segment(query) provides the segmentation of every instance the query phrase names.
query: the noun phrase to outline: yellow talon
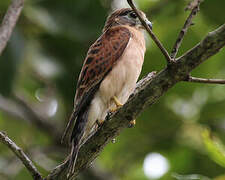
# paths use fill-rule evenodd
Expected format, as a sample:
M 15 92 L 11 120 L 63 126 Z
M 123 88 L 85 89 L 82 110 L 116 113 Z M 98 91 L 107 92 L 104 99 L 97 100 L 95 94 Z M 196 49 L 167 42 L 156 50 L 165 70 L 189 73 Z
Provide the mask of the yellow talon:
M 116 107 L 114 108 L 110 108 L 110 112 L 112 112 L 112 113 L 117 111 L 119 109 Z
M 110 108 L 110 112 L 112 112 L 112 113 L 117 111 L 119 108 L 123 106 L 123 105 L 118 99 L 116 96 L 113 96 L 112 99 L 114 102 L 116 106 L 117 107 L 114 107 Z
M 116 96 L 113 96 L 113 100 L 117 107 L 118 108 L 122 107 L 123 105 L 118 99 Z

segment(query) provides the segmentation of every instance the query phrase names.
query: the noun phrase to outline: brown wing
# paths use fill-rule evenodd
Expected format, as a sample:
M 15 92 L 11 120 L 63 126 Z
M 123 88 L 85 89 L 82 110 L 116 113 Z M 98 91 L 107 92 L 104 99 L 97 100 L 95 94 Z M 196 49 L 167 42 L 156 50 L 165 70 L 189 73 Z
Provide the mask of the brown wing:
M 74 122 L 78 113 L 84 108 L 88 107 L 95 93 L 98 89 L 101 82 L 104 78 L 111 70 L 119 58 L 123 53 L 128 43 L 131 36 L 130 31 L 125 27 L 118 26 L 109 29 L 106 31 L 104 33 L 89 49 L 81 71 L 77 85 L 77 88 L 74 103 L 74 110 L 69 122 L 66 128 L 63 138 L 67 135 L 68 131 L 74 126 Z

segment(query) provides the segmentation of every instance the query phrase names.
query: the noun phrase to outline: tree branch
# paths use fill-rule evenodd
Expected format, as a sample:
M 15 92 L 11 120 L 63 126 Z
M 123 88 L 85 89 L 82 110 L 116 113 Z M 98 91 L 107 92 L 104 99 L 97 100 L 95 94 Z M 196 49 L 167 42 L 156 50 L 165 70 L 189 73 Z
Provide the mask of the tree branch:
M 4 18 L 0 27 L 0 56 L 7 43 L 11 36 L 11 34 L 18 19 L 20 15 L 24 4 L 24 0 L 13 0 L 12 4 L 9 7 L 6 14 L 5 14 Z
M 185 80 L 184 81 L 190 82 L 201 83 L 216 84 L 225 84 L 225 80 L 223 79 L 212 79 L 198 78 L 190 76 L 187 76 L 189 77 Z
M 169 66 L 156 75 L 152 79 L 152 76 L 148 76 L 141 81 L 138 85 L 135 92 L 129 99 L 127 103 L 117 112 L 109 118 L 109 120 L 104 122 L 102 126 L 80 149 L 76 165 L 74 177 L 76 177 L 80 171 L 87 167 L 99 154 L 106 145 L 114 138 L 125 128 L 129 127 L 129 122 L 137 117 L 143 110 L 143 109 L 152 105 L 157 101 L 158 101 L 160 97 L 166 93 L 168 89 L 172 87 L 178 82 L 184 80 L 191 71 L 211 56 L 217 53 L 225 44 L 225 24 L 220 27 L 214 31 L 210 33 L 197 45 L 182 56 L 173 64 Z M 66 175 L 67 161 L 66 159 L 63 164 L 55 168 L 49 175 L 47 179 L 65 179 Z
M 146 77 L 138 84 L 136 89 L 133 95 L 129 99 L 127 103 L 117 112 L 109 118 L 109 120 L 105 121 L 99 130 L 81 147 L 77 160 L 74 177 L 76 177 L 80 171 L 86 168 L 99 154 L 106 145 L 114 138 L 125 128 L 129 127 L 129 122 L 137 117 L 143 110 L 143 109 L 152 105 L 159 100 L 160 97 L 166 93 L 168 89 L 172 87 L 177 83 L 184 80 L 193 69 L 195 68 L 211 56 L 217 53 L 225 44 L 225 24 L 220 27 L 214 31 L 209 33 L 202 41 L 175 61 L 171 66 L 169 66 L 153 77 L 150 75 Z M 66 175 L 67 161 L 66 159 L 63 164 L 57 167 L 49 174 L 48 179 L 65 179 Z
M 201 0 L 194 0 L 192 4 L 193 4 L 193 7 L 190 8 L 192 9 L 190 14 L 186 20 L 182 29 L 179 34 L 177 39 L 172 49 L 171 56 L 170 54 L 171 59 L 175 59 L 178 51 L 183 40 L 185 35 L 186 34 L 188 29 L 192 24 L 192 20 L 196 15 L 199 10 L 199 5 L 200 7 Z
M 27 121 L 29 120 L 27 119 L 25 114 L 22 112 L 20 107 L 18 107 L 18 105 L 13 101 L 5 97 L 3 97 L 0 93 L 0 111 L 4 112 L 9 115 L 14 117 L 15 119 L 19 119 L 19 120 L 21 119 Z
M 39 130 L 44 132 L 45 133 L 50 135 L 54 140 L 55 144 L 61 145 L 60 141 L 61 137 L 61 134 L 57 125 L 58 124 L 53 124 L 49 122 L 49 120 L 39 115 L 39 113 L 35 112 L 32 107 L 32 105 L 27 102 L 23 97 L 13 93 L 13 97 L 12 99 L 8 99 L 0 95 L 0 110 L 1 110 L 12 116 L 13 116 L 20 120 L 25 120 L 32 123 L 32 125 L 36 126 Z M 54 132 L 53 130 L 54 128 Z
M 21 161 L 27 169 L 34 179 L 35 180 L 42 180 L 42 178 L 36 167 L 34 166 L 32 162 L 26 155 L 22 150 L 22 149 L 15 144 L 9 137 L 2 132 L 0 132 L 0 141 L 8 147 Z
M 60 141 L 61 137 L 59 129 L 56 125 L 51 123 L 46 119 L 40 116 L 31 108 L 32 106 L 25 101 L 25 99 L 20 96 L 16 94 L 13 94 L 13 99 L 16 104 L 20 107 L 20 109 L 25 116 L 26 116 L 28 120 L 32 123 L 38 128 L 46 133 L 50 134 L 51 136 L 57 144 L 61 144 Z
M 132 0 L 127 0 L 128 3 L 137 15 L 139 19 L 149 34 L 150 36 L 159 48 L 166 59 L 168 64 L 173 62 L 173 61 L 170 57 L 168 52 L 167 51 L 163 46 L 162 44 L 154 34 L 147 24 L 146 23 L 139 13 Z
M 173 63 L 169 66 L 168 66 L 156 75 L 150 74 L 139 82 L 135 91 L 131 96 L 126 104 L 118 111 L 109 117 L 103 124 L 99 129 L 80 149 L 76 165 L 75 172 L 73 179 L 77 176 L 79 172 L 85 168 L 97 157 L 104 147 L 124 129 L 129 127 L 130 121 L 136 118 L 143 110 L 145 108 L 152 105 L 159 100 L 160 97 L 166 93 L 168 89 L 172 87 L 177 83 L 181 81 L 185 80 L 189 73 L 195 68 L 211 56 L 217 53 L 225 44 L 225 24 L 216 30 L 210 33 L 198 44 L 193 48 L 180 57 Z M 65 161 L 54 169 L 48 176 L 45 180 L 63 180 L 68 178 L 66 176 L 67 172 L 68 161 L 66 158 Z M 159 44 L 156 43 L 159 47 L 169 63 L 171 61 L 170 57 L 159 41 L 158 42 Z M 0 140 L 4 142 L 8 147 L 12 147 L 6 143 L 5 136 L 2 132 Z M 143 21 L 142 19 L 143 24 L 152 37 L 153 33 Z M 18 148 L 12 148 L 13 151 Z M 138 16 L 137 8 L 135 12 L 136 12 Z M 21 151 L 12 152 L 16 153 Z M 131 4 L 133 2 L 130 0 Z M 155 40 L 157 41 L 157 37 Z

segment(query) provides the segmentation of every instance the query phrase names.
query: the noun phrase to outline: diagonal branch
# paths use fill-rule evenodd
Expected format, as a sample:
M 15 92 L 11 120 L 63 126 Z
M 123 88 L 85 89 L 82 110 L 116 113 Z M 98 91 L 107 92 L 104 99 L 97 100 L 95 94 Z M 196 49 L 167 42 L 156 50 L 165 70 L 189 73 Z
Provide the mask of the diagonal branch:
M 172 49 L 171 56 L 170 54 L 171 59 L 175 59 L 178 51 L 184 38 L 185 34 L 186 34 L 188 29 L 192 24 L 192 20 L 196 15 L 199 10 L 199 5 L 200 7 L 201 0 L 194 0 L 193 3 L 194 7 L 193 5 L 192 10 L 190 14 L 186 20 L 182 29 L 179 34 L 177 39 Z
M 214 31 L 210 33 L 197 45 L 175 61 L 171 66 L 166 68 L 153 77 L 152 76 L 148 76 L 143 80 L 138 85 L 134 94 L 130 97 L 128 101 L 120 110 L 110 117 L 108 121 L 105 121 L 99 131 L 96 132 L 81 148 L 78 157 L 75 170 L 75 177 L 82 170 L 86 168 L 99 154 L 107 144 L 111 142 L 111 140 L 117 136 L 121 131 L 129 126 L 131 120 L 135 119 L 147 106 L 149 107 L 159 100 L 159 98 L 167 92 L 167 90 L 174 86 L 177 83 L 184 80 L 192 70 L 209 58 L 211 56 L 219 52 L 219 50 L 225 46 L 225 24 Z M 46 179 L 56 180 L 54 179 L 61 180 L 66 179 L 67 159 L 62 164 L 56 167 L 49 175 Z
M 5 14 L 4 18 L 0 27 L 0 56 L 6 45 L 11 36 L 11 34 L 17 21 L 21 13 L 23 7 L 24 1 L 25 0 L 13 0 L 12 4 L 9 7 L 6 14 Z
M 31 104 L 26 101 L 23 97 L 13 93 L 13 98 L 11 99 L 6 98 L 0 95 L 0 111 L 1 111 L 5 112 L 11 116 L 14 116 L 16 119 L 28 121 L 38 128 L 39 130 L 44 132 L 45 133 L 50 135 L 54 140 L 56 144 L 61 144 L 60 141 L 61 134 L 59 128 L 56 123 L 54 124 L 50 122 L 49 121 L 49 120 L 41 116 L 35 111 L 33 109 Z M 51 130 L 54 129 L 54 131 Z
M 165 48 L 164 48 L 162 44 L 155 35 L 146 23 L 139 13 L 132 0 L 127 0 L 128 2 L 128 3 L 137 15 L 139 19 L 149 34 L 150 36 L 159 48 L 166 59 L 168 64 L 171 63 L 172 63 L 172 59 L 170 58 L 169 54 Z
M 22 149 L 15 144 L 9 137 L 2 132 L 0 132 L 0 141 L 8 147 L 21 161 L 27 169 L 32 176 L 34 180 L 42 180 L 42 178 L 40 174 L 37 169 L 32 162 L 22 150 Z
M 53 138 L 56 143 L 57 144 L 61 144 L 60 141 L 60 133 L 59 129 L 56 124 L 53 124 L 48 121 L 48 119 L 46 119 L 37 114 L 33 109 L 31 105 L 27 103 L 25 99 L 23 97 L 16 94 L 13 94 L 13 98 L 14 102 L 20 108 L 20 112 L 25 115 L 28 120 L 38 128 L 42 131 L 43 131 L 48 134 Z
M 191 82 L 200 83 L 215 84 L 225 84 L 225 80 L 223 79 L 212 79 L 198 78 L 190 76 L 188 76 L 188 78 L 184 81 Z

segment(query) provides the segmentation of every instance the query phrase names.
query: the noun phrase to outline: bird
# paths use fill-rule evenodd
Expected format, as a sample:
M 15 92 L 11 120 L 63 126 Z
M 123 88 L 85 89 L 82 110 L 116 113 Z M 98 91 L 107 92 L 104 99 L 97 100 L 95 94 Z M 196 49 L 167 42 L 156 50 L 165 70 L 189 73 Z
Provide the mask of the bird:
M 69 155 L 69 169 L 68 176 L 72 175 L 74 172 L 77 156 L 82 142 L 90 133 L 94 127 L 99 126 L 103 123 L 108 113 L 116 111 L 124 105 L 134 90 L 143 65 L 144 57 L 146 49 L 144 34 L 144 28 L 136 13 L 130 8 L 123 8 L 113 11 L 108 17 L 106 21 L 100 37 L 90 46 L 85 59 L 78 79 L 74 101 L 74 108 L 69 121 L 63 134 L 62 141 L 67 141 L 71 147 L 71 151 Z M 139 14 L 152 30 L 152 23 L 147 18 L 144 12 L 138 10 Z

